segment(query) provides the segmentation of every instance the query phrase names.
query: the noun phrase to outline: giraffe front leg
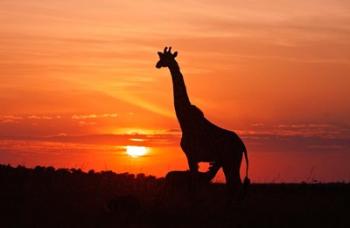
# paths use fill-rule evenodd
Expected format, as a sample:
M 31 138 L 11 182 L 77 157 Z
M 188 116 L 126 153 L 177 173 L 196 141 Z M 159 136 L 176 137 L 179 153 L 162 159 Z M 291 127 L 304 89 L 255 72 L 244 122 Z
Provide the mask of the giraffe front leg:
M 186 142 L 188 142 L 188 140 L 186 141 L 184 137 L 181 140 L 181 141 L 180 145 L 182 149 L 186 156 L 190 172 L 191 173 L 198 173 L 199 169 L 198 162 L 195 160 L 191 149 Z
M 187 156 L 188 163 L 190 171 L 189 172 L 190 179 L 189 186 L 189 191 L 190 199 L 195 200 L 196 200 L 196 193 L 198 189 L 200 186 L 200 179 L 201 173 L 199 173 L 199 169 L 198 162 L 191 158 L 192 157 Z
M 189 167 L 191 173 L 198 173 L 199 167 L 198 168 L 198 163 L 192 159 L 191 158 L 187 158 Z

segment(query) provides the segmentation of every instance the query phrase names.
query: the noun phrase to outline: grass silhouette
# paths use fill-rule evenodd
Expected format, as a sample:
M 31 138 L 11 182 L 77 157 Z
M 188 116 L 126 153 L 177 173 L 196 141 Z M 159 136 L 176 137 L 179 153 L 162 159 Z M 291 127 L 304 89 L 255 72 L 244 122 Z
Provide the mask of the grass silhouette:
M 56 169 L 52 167 L 42 167 L 38 166 L 32 169 L 19 166 L 15 168 L 8 165 L 0 165 L 0 195 L 1 199 L 0 210 L 0 227 L 350 227 L 350 222 L 347 218 L 350 201 L 350 185 L 344 183 L 322 184 L 252 184 L 247 196 L 228 205 L 224 197 L 226 189 L 224 184 L 210 184 L 197 188 L 195 192 L 188 192 L 184 186 L 167 186 L 165 178 L 158 178 L 141 174 L 135 175 L 126 173 L 118 174 L 111 171 L 93 172 L 95 171 L 84 172 L 79 169 Z

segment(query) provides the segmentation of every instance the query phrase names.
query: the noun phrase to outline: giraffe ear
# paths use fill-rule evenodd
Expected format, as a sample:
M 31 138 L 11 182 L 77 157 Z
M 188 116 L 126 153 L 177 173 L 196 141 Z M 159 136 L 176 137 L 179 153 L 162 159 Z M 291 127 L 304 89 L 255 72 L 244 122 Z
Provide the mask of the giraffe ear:
M 157 53 L 160 58 L 162 57 L 163 53 L 162 53 L 158 51 Z
M 178 54 L 178 52 L 176 50 L 173 54 L 174 59 Z

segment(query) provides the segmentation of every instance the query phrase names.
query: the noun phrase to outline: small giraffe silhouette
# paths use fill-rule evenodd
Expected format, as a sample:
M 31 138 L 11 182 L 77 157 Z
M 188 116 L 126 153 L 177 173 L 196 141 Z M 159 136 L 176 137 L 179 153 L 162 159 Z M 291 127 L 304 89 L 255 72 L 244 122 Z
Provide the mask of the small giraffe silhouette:
M 172 79 L 173 87 L 174 103 L 176 115 L 182 131 L 182 136 L 180 145 L 187 157 L 189 168 L 191 173 L 198 173 L 198 162 L 210 162 L 209 170 L 206 172 L 207 180 L 211 181 L 222 166 L 227 184 L 230 190 L 233 190 L 242 184 L 240 176 L 240 169 L 243 153 L 246 161 L 246 176 L 244 180 L 244 187 L 248 186 L 250 182 L 248 175 L 248 160 L 246 147 L 243 142 L 236 133 L 219 127 L 207 120 L 202 111 L 191 103 L 187 94 L 184 80 L 178 64 L 175 59 L 177 52 L 172 53 L 170 48 L 165 47 L 163 52 L 158 52 L 159 59 L 155 68 L 168 67 L 170 71 Z

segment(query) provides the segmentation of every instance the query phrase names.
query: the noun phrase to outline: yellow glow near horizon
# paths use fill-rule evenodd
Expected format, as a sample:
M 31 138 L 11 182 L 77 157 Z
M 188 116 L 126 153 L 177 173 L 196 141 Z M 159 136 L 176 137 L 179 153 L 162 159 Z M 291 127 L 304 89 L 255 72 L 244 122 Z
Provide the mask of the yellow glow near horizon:
M 135 158 L 143 156 L 147 154 L 149 150 L 149 148 L 142 146 L 126 146 L 126 153 L 130 156 Z

